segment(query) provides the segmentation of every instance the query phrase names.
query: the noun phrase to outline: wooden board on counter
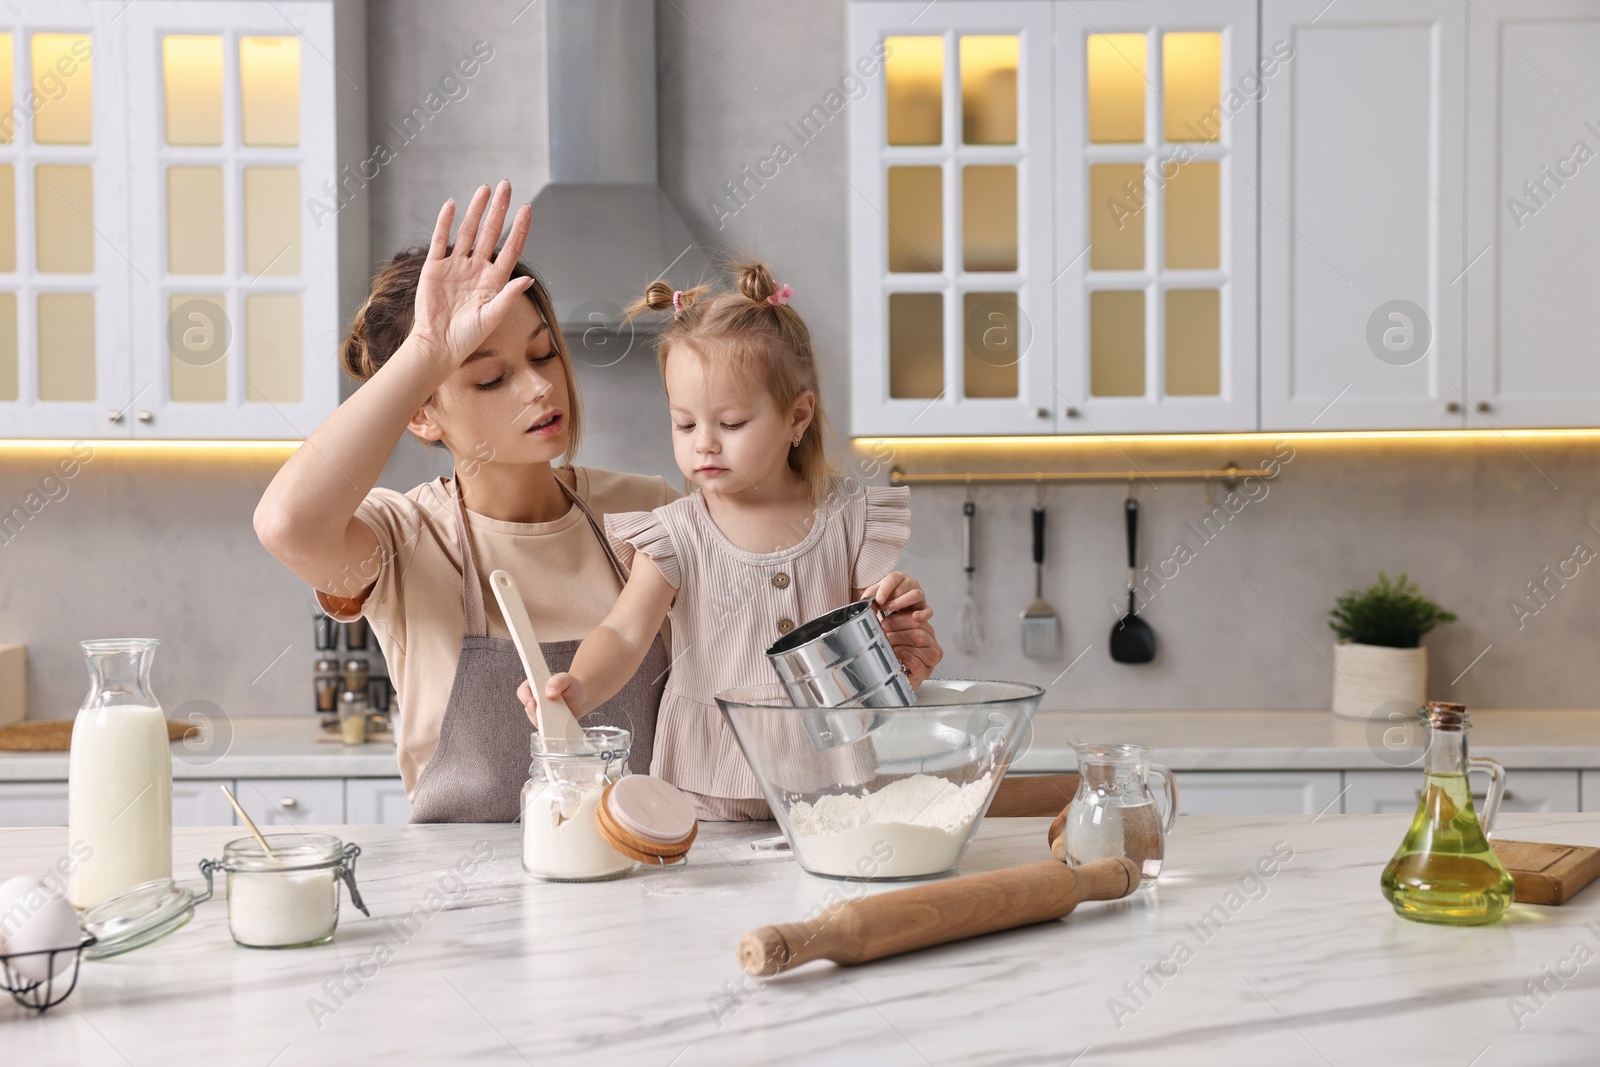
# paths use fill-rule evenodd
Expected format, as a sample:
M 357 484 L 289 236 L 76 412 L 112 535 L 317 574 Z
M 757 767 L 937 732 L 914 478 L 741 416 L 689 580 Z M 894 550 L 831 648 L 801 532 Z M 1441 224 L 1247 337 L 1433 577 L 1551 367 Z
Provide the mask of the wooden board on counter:
M 74 719 L 14 723 L 0 728 L 0 749 L 9 751 L 60 752 L 69 751 Z M 179 723 L 168 720 L 166 724 L 169 742 L 180 740 L 200 732 L 200 728 L 192 723 Z
M 1492 841 L 1494 852 L 1512 875 L 1515 887 L 1514 898 L 1516 902 L 1547 905 L 1561 905 L 1600 875 L 1600 848 L 1581 846 L 1506 840 Z

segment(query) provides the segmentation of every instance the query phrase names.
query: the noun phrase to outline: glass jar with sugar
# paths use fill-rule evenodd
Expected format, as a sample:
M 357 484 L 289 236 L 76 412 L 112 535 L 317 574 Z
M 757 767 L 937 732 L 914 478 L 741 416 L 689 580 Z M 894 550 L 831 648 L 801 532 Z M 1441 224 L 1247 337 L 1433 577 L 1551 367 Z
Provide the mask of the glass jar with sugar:
M 297 948 L 326 943 L 332 939 L 338 922 L 341 880 L 348 888 L 352 903 L 365 915 L 369 915 L 354 878 L 359 846 L 322 834 L 265 835 L 269 856 L 253 838 L 240 838 L 225 845 L 223 860 L 202 860 L 199 867 L 207 882 L 207 890 L 197 901 L 210 897 L 214 872 L 225 871 L 230 931 L 236 943 L 251 948 Z

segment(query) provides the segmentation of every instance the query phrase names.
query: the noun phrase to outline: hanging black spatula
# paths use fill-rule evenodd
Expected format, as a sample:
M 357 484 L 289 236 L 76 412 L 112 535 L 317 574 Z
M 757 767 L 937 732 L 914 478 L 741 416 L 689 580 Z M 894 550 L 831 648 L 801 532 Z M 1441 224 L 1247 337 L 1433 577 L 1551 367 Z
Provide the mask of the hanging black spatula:
M 1130 496 L 1125 502 L 1125 511 L 1129 567 L 1128 588 L 1128 611 L 1114 626 L 1110 635 L 1111 656 L 1115 662 L 1136 664 L 1152 662 L 1156 653 L 1156 637 L 1149 625 L 1136 615 L 1137 603 L 1136 586 L 1137 570 L 1138 502 Z

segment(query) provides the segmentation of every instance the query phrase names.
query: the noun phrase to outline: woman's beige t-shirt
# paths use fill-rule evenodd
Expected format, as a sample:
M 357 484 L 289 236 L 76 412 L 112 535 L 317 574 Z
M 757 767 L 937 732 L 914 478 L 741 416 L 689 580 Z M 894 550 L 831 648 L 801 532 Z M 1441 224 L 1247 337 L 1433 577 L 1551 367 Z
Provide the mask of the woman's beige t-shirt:
M 457 536 L 452 479 L 442 477 L 403 494 L 383 487 L 371 491 L 355 512 L 378 539 L 378 574 L 360 612 L 368 619 L 388 664 L 400 713 L 397 741 L 399 768 L 408 797 L 437 744 L 464 634 L 461 555 Z M 524 597 L 534 629 L 541 641 L 582 639 L 609 614 L 622 588 L 597 536 L 579 508 L 572 506 L 560 519 L 545 523 L 508 522 L 466 512 L 491 637 L 510 637 L 487 579 L 498 568 L 513 575 Z M 571 469 L 577 493 L 597 515 L 654 509 L 680 496 L 664 479 L 577 466 Z M 357 616 L 338 613 L 320 592 L 322 607 L 342 622 Z

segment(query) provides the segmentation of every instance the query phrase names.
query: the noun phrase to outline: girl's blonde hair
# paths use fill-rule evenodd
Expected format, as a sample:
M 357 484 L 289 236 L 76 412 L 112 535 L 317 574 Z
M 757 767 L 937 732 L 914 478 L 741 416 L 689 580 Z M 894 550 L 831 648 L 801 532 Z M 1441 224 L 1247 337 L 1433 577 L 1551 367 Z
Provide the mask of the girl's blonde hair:
M 657 338 L 657 359 L 662 373 L 674 348 L 689 347 L 712 367 L 735 374 L 739 379 L 760 381 L 782 411 L 807 390 L 815 396 L 815 411 L 798 445 L 789 449 L 789 465 L 804 478 L 814 502 L 824 499 L 832 470 L 826 455 L 827 420 L 823 408 L 818 367 L 809 332 L 800 315 L 786 304 L 790 290 L 777 284 L 767 266 L 759 262 L 737 262 L 730 265 L 737 291 L 713 293 L 708 285 L 677 292 L 665 282 L 654 281 L 626 313 L 631 318 L 646 311 L 670 311 L 674 313 Z
M 392 356 L 409 335 L 413 326 L 419 278 L 429 250 L 424 246 L 401 250 L 374 275 L 368 297 L 356 313 L 338 354 L 344 371 L 359 381 L 369 380 Z M 548 324 L 553 349 L 567 378 L 568 409 L 565 415 L 567 445 L 562 457 L 564 466 L 571 466 L 577 453 L 582 422 L 580 395 L 571 357 L 546 286 L 528 266 L 519 260 L 512 269 L 511 277 L 533 277 L 531 286 L 525 292 L 544 323 Z M 446 256 L 454 248 L 447 245 Z

